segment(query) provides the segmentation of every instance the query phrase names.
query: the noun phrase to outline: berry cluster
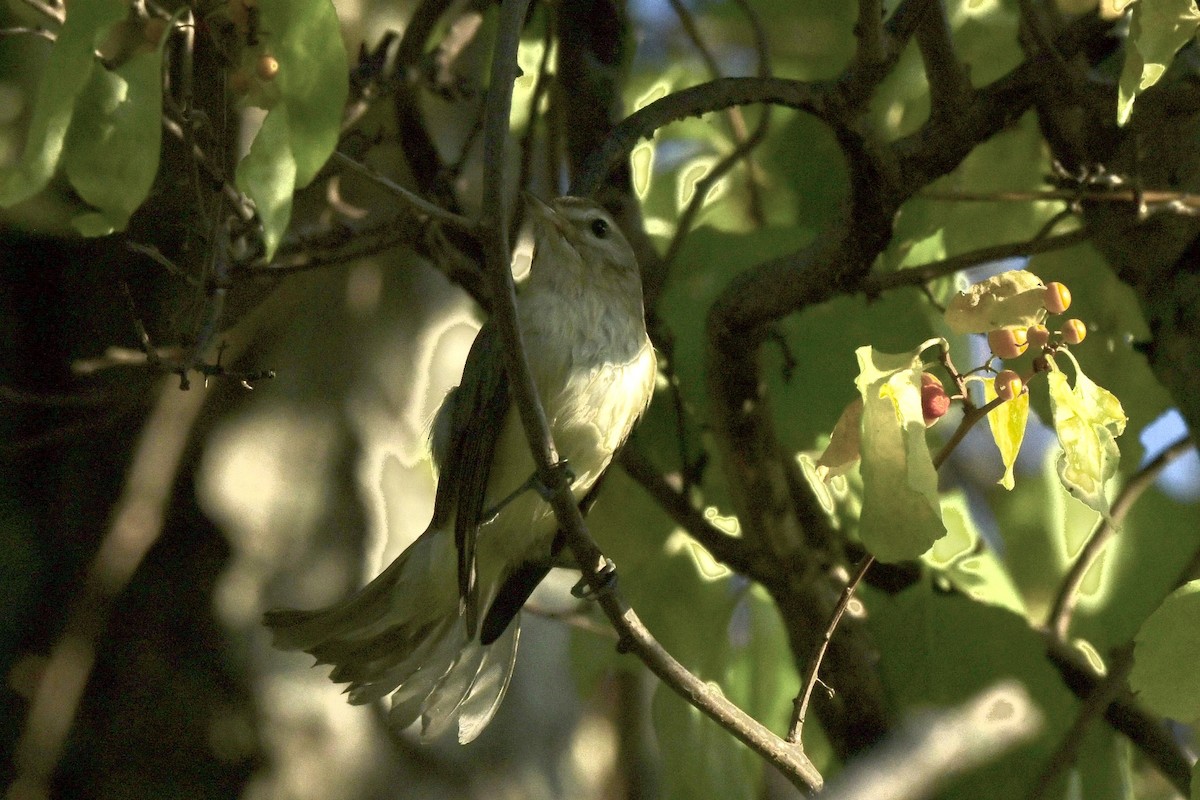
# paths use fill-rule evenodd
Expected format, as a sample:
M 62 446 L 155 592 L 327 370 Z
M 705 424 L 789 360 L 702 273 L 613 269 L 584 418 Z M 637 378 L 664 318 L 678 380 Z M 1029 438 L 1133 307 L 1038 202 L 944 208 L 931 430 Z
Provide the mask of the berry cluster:
M 1083 341 L 1086 335 L 1086 326 L 1081 320 L 1072 318 L 1065 321 L 1061 329 L 1053 332 L 1040 322 L 1029 325 L 1009 325 L 996 328 L 987 332 L 987 340 L 993 355 L 1003 360 L 1015 359 L 1026 353 L 1031 346 L 1044 353 L 1052 353 L 1064 345 L 1075 345 Z M 1064 284 L 1057 282 L 1047 283 L 1042 291 L 1042 307 L 1050 314 L 1063 314 L 1071 305 L 1071 292 Z M 1009 400 L 1020 394 L 1024 387 L 1024 382 L 1020 375 L 1011 369 L 1004 369 L 997 374 L 994 383 L 995 394 L 1003 400 Z

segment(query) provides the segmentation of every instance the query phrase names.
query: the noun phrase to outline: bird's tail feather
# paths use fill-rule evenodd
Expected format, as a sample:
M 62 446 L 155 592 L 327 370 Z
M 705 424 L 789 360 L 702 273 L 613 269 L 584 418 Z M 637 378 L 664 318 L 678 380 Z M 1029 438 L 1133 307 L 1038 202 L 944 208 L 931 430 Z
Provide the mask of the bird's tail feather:
M 422 739 L 433 739 L 457 722 L 459 742 L 472 741 L 489 723 L 506 691 L 514 668 L 519 628 L 516 620 L 497 641 L 485 646 L 467 634 L 453 579 L 453 559 L 448 570 L 442 569 L 448 537 L 433 530 L 422 536 L 374 580 L 349 599 L 315 612 L 286 609 L 269 611 L 264 618 L 278 648 L 307 651 L 320 662 L 334 665 L 331 680 L 348 683 L 349 700 L 356 704 L 372 702 L 394 692 L 388 720 L 399 729 L 420 718 Z

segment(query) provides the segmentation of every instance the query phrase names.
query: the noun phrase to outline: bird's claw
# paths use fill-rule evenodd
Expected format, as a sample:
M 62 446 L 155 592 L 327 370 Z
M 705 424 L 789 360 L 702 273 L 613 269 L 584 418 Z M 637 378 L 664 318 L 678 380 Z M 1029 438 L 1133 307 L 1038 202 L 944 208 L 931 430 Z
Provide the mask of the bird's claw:
M 588 575 L 584 575 L 571 589 L 571 594 L 576 598 L 588 600 L 594 600 L 614 590 L 617 585 L 617 575 L 616 566 L 611 559 L 604 558 L 604 563 L 600 565 L 595 574 L 598 580 L 599 587 L 594 589 Z
M 484 510 L 480 520 L 480 525 L 485 525 L 494 521 L 505 507 L 523 493 L 532 489 L 545 501 L 549 503 L 553 496 L 555 489 L 547 486 L 535 471 L 529 478 L 512 492 L 493 506 Z M 551 466 L 552 472 L 561 474 L 568 486 L 574 483 L 576 477 L 569 467 L 568 460 L 564 459 Z

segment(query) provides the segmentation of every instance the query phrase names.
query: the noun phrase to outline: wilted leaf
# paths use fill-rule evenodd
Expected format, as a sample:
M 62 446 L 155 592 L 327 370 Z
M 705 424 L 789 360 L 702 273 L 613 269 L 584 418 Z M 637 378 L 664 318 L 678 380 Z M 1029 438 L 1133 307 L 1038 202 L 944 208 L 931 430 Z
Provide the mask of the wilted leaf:
M 62 154 L 76 101 L 97 66 L 94 51 L 106 28 L 126 15 L 128 4 L 119 0 L 92 0 L 72 3 L 63 26 L 59 31 L 42 75 L 23 152 L 17 164 L 0 176 L 0 206 L 9 206 L 27 199 L 41 190 L 51 178 Z
M 840 416 L 831 434 L 830 443 L 816 462 L 816 474 L 823 480 L 828 480 L 844 473 L 860 460 L 861 426 L 863 411 L 863 401 L 861 396 L 851 401 Z
M 920 353 L 938 340 L 932 338 L 913 352 L 896 355 L 882 354 L 867 346 L 856 350 L 861 371 L 856 382 L 863 399 L 862 442 L 862 475 L 864 490 L 860 535 L 865 546 L 881 561 L 897 561 L 918 557 L 946 532 L 941 519 L 936 474 L 925 438 L 925 429 L 920 396 L 922 365 Z
M 1200 672 L 1195 668 L 1200 661 L 1200 581 L 1192 581 L 1171 594 L 1145 621 L 1135 639 L 1134 666 L 1130 675 L 1130 685 L 1138 693 L 1139 699 L 1157 714 L 1183 722 L 1200 721 Z
M 1052 369 L 1047 375 L 1051 404 L 1056 432 L 1063 451 L 1058 461 L 1058 470 L 1061 482 L 1074 497 L 1105 516 L 1109 513 L 1104 484 L 1116 474 L 1120 453 L 1114 439 L 1123 432 L 1127 419 L 1117 398 L 1088 378 L 1069 351 L 1064 351 L 1074 364 L 1076 372 L 1075 386 L 1070 388 L 1067 378 L 1051 360 Z
M 987 414 L 989 426 L 1005 467 L 1005 473 L 998 482 L 1010 491 L 1014 488 L 1013 468 L 1020 450 L 1027 426 L 1029 411 L 1029 392 L 1023 392 L 1012 399 L 999 405 Z M 993 381 L 983 380 L 985 401 L 991 403 L 997 396 Z
M 945 313 L 945 322 L 956 334 L 983 333 L 1006 326 L 1028 326 L 1041 321 L 1044 316 L 1044 285 L 1039 277 L 1025 270 L 1010 270 L 974 284 L 952 298 Z
M 1138 95 L 1158 82 L 1180 48 L 1195 34 L 1200 22 L 1200 12 L 1194 0 L 1140 0 L 1133 8 L 1125 49 L 1125 60 L 1119 82 L 1117 120 L 1123 126 L 1131 116 L 1134 102 Z

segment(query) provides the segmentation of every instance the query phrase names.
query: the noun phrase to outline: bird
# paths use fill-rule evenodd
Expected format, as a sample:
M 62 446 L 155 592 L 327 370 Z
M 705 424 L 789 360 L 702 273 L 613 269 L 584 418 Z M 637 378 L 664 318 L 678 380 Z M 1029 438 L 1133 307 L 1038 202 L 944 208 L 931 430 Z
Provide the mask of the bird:
M 430 439 L 438 477 L 433 513 L 428 528 L 373 580 L 343 601 L 319 610 L 275 609 L 263 618 L 277 648 L 304 651 L 332 667 L 330 679 L 345 684 L 351 704 L 371 703 L 391 695 L 388 723 L 401 731 L 419 720 L 421 741 L 435 740 L 453 727 L 461 744 L 474 740 L 493 718 L 508 688 L 516 660 L 522 605 L 555 563 L 564 542 L 544 490 L 540 491 L 528 442 L 511 396 L 497 328 L 491 320 L 484 323 L 470 350 L 460 384 L 448 393 L 435 416 Z M 651 402 L 657 374 L 656 357 L 646 329 L 640 270 L 632 248 L 608 212 L 590 199 L 562 196 L 547 203 L 527 194 L 534 244 L 529 274 L 517 292 L 517 319 L 532 375 L 575 500 L 583 502 Z

